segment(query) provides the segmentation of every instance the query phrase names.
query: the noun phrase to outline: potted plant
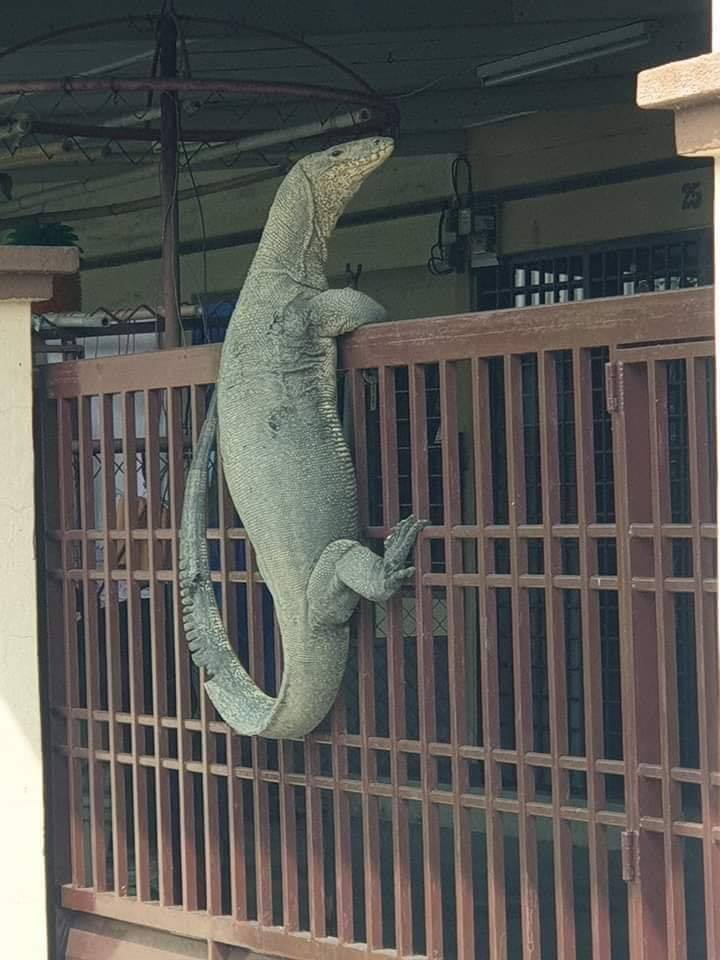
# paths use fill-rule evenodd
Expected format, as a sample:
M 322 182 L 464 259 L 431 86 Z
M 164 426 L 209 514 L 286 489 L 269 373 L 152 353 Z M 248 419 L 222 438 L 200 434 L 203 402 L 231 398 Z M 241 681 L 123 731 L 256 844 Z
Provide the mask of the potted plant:
M 45 222 L 38 220 L 29 220 L 20 224 L 11 231 L 7 242 L 12 245 L 55 246 L 78 246 L 78 238 L 72 226 L 59 222 Z M 81 289 L 80 272 L 73 275 L 54 275 L 53 280 L 53 294 L 51 299 L 34 304 L 33 311 L 38 314 L 73 312 L 79 311 L 81 307 Z

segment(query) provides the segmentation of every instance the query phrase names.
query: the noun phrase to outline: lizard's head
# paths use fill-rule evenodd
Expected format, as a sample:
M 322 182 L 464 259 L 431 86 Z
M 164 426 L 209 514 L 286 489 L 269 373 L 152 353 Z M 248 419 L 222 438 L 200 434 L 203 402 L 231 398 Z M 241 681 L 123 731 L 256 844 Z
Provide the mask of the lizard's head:
M 298 164 L 309 183 L 314 202 L 315 228 L 324 242 L 328 239 L 345 207 L 369 174 L 380 166 L 393 153 L 394 141 L 386 137 L 371 137 L 338 145 L 321 152 L 307 155 Z

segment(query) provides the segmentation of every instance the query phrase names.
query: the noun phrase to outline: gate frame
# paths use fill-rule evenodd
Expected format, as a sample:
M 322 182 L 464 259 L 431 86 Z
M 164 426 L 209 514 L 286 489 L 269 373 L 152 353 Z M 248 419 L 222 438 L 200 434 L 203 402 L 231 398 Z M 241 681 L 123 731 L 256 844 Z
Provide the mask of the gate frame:
M 407 364 L 439 363 L 445 419 L 450 424 L 457 413 L 446 389 L 453 372 L 453 360 L 512 353 L 514 361 L 523 352 L 569 349 L 576 351 L 602 342 L 614 345 L 613 359 L 628 358 L 636 351 L 673 351 L 661 341 L 673 341 L 681 330 L 690 338 L 709 337 L 711 291 L 704 289 L 542 307 L 392 323 L 359 331 L 342 344 L 342 366 L 353 372 L 350 379 L 358 416 L 355 423 L 356 436 L 363 436 L 362 408 L 359 404 L 363 368 L 403 366 Z M 297 933 L 224 916 L 212 916 L 189 909 L 172 911 L 172 921 L 163 907 L 128 900 L 108 892 L 65 886 L 61 892 L 65 907 L 208 940 L 212 944 L 231 944 L 301 958 L 312 948 L 315 956 L 338 957 L 346 954 L 336 940 L 325 936 L 317 926 L 316 939 Z M 130 391 L 146 391 L 146 405 L 154 388 L 213 382 L 220 348 L 199 347 L 162 354 L 147 354 L 102 361 L 71 362 L 46 369 L 49 400 Z M 427 814 L 437 817 L 436 804 L 447 803 L 464 816 L 469 806 L 485 808 L 491 817 L 522 811 L 515 801 L 495 796 L 490 798 L 442 794 L 431 780 L 424 780 L 420 790 L 407 786 L 376 793 L 381 784 L 371 783 L 366 773 L 360 789 L 364 796 L 387 796 L 400 806 L 408 798 L 421 801 Z M 634 874 L 631 837 L 639 827 L 640 808 L 629 801 L 627 815 L 608 812 L 572 815 L 594 826 L 622 826 L 627 832 L 626 879 L 631 883 L 643 878 Z M 503 762 L 499 749 L 462 745 L 462 752 L 434 742 L 437 738 L 421 728 L 419 751 L 450 758 L 457 772 L 465 759 L 484 759 L 488 748 L 493 752 L 493 762 Z M 311 737 L 311 755 L 317 759 L 318 745 L 359 747 L 366 752 L 389 746 L 363 726 L 359 738 L 343 733 L 341 740 L 323 735 Z M 280 782 L 305 787 L 309 795 L 334 787 L 337 800 L 348 787 L 340 783 L 337 762 L 334 781 L 322 776 L 316 767 L 302 777 L 280 772 Z M 472 938 L 472 926 L 467 921 L 467 892 L 462 884 L 463 844 L 456 846 L 456 881 L 458 892 L 458 937 Z M 375 938 L 365 956 L 388 956 L 377 940 L 378 894 L 375 890 L 368 922 L 369 935 Z M 537 913 L 527 899 L 523 909 L 523 927 L 526 943 L 537 943 Z M 437 864 L 436 832 L 430 828 L 427 837 L 426 890 L 435 874 L 431 859 Z M 594 906 L 593 938 L 599 950 L 607 941 L 607 922 L 602 922 L 602 907 Z M 392 413 L 381 425 L 382 454 L 392 461 Z M 441 919 L 433 909 L 425 918 L 429 944 L 439 943 Z M 405 892 L 396 885 L 400 922 L 398 943 L 407 941 Z M 255 784 L 277 782 L 277 775 L 253 762 Z M 451 538 L 450 528 L 459 518 L 451 513 L 445 527 L 429 531 L 431 535 Z M 620 765 L 625 769 L 627 784 L 632 781 L 633 752 L 629 750 Z M 407 863 L 407 843 L 398 835 L 395 856 Z M 322 900 L 322 876 L 310 877 L 317 903 Z M 618 763 L 604 759 L 596 774 L 617 772 Z M 369 528 L 365 516 L 366 531 L 370 537 L 384 537 L 387 525 Z M 366 812 L 369 833 L 377 834 L 377 818 Z M 421 485 L 416 478 L 416 509 L 424 507 Z M 497 932 L 494 956 L 502 956 L 503 933 Z M 573 956 L 569 934 L 561 951 L 564 958 Z M 373 894 L 372 866 L 366 876 L 366 894 Z M 432 586 L 436 582 L 427 568 L 423 571 L 423 584 Z M 696 348 L 686 341 L 677 347 L 682 355 Z M 450 539 L 448 577 L 452 576 L 452 556 L 455 543 Z M 599 833 L 594 842 L 595 858 L 603 852 Z M 616 464 L 624 449 L 620 437 L 616 437 Z M 449 474 L 444 480 L 452 490 L 458 478 Z M 207 715 L 200 722 L 201 733 L 210 730 Z M 385 375 L 378 384 L 380 392 L 388 390 Z M 637 951 L 646 937 L 635 932 Z M 88 444 L 85 428 L 80 430 L 80 444 Z M 538 336 L 542 331 L 548 335 L 538 350 Z M 393 504 L 393 494 L 388 486 L 386 503 Z M 640 346 L 648 341 L 661 342 L 659 347 Z M 72 719 L 81 719 L 82 709 L 72 711 Z M 640 892 L 631 896 L 631 903 L 639 904 Z M 443 430 L 445 450 L 452 441 Z M 415 439 L 420 435 L 416 407 Z M 416 749 L 407 740 L 401 749 Z M 149 440 L 157 446 L 157 431 Z M 452 782 L 462 784 L 462 772 Z M 626 684 L 633 674 L 625 670 Z M 219 531 L 221 544 L 225 544 L 224 533 Z M 109 442 L 105 426 L 103 443 Z M 618 546 L 623 543 L 618 526 Z M 463 665 L 454 660 L 456 672 Z M 506 750 L 506 762 L 514 762 Z M 638 915 L 638 931 L 644 920 Z M 533 816 L 541 805 L 534 803 Z M 476 535 L 467 529 L 462 535 Z M 463 834 L 457 830 L 456 843 Z

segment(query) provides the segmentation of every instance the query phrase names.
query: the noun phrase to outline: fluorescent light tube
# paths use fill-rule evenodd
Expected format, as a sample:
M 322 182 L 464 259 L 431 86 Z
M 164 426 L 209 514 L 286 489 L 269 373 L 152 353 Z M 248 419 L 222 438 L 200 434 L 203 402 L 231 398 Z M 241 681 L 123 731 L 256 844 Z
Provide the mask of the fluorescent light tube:
M 620 52 L 647 44 L 653 36 L 655 25 L 652 21 L 641 21 L 627 26 L 554 44 L 546 47 L 478 66 L 475 73 L 483 86 L 496 86 L 581 62 Z

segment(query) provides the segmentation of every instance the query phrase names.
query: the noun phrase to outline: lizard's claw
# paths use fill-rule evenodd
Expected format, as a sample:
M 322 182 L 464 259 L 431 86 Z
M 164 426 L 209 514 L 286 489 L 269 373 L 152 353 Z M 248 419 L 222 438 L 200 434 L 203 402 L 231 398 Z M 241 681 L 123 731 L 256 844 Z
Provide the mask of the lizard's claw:
M 398 523 L 385 540 L 385 549 L 382 563 L 383 585 L 379 592 L 383 599 L 387 599 L 401 587 L 403 583 L 412 577 L 415 571 L 415 567 L 404 567 L 408 556 L 421 530 L 428 525 L 428 521 L 418 520 L 411 515 Z

